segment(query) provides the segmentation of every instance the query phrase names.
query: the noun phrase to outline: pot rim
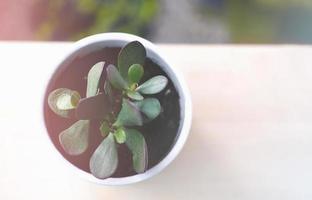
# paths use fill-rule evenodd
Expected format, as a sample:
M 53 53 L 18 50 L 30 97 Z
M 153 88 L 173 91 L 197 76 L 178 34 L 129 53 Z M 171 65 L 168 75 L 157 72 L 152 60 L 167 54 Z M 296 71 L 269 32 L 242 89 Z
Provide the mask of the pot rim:
M 43 99 L 43 106 L 46 94 L 46 90 L 51 78 L 54 76 L 58 68 L 65 62 L 69 62 L 72 57 L 79 52 L 88 49 L 88 53 L 92 44 L 96 49 L 103 48 L 103 46 L 97 44 L 104 42 L 114 44 L 124 44 L 136 40 L 142 43 L 146 47 L 148 57 L 156 58 L 156 61 L 161 61 L 160 67 L 165 71 L 172 81 L 180 97 L 180 108 L 182 114 L 180 120 L 179 133 L 173 146 L 166 156 L 157 164 L 143 173 L 125 177 L 98 179 L 91 174 L 80 169 L 71 163 L 58 152 L 59 158 L 62 160 L 80 176 L 92 182 L 104 185 L 112 186 L 125 185 L 142 181 L 152 177 L 166 168 L 177 156 L 182 149 L 186 141 L 190 131 L 192 118 L 192 106 L 190 94 L 184 79 L 180 73 L 168 63 L 168 59 L 163 56 L 157 47 L 153 44 L 145 39 L 141 38 L 141 37 L 125 33 L 110 32 L 112 33 L 103 33 L 89 36 L 74 43 L 72 47 L 60 60 L 54 69 L 52 74 L 46 84 Z M 53 146 L 54 150 L 57 150 L 50 138 L 45 124 L 44 117 L 42 117 L 44 127 L 46 131 L 46 135 L 49 139 L 49 143 Z M 42 110 L 44 116 L 44 109 L 43 111 Z

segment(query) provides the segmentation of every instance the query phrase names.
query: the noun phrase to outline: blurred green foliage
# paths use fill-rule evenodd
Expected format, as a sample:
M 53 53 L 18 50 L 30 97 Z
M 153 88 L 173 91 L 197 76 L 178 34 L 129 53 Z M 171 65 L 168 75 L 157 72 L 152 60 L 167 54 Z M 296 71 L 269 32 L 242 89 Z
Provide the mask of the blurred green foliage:
M 159 23 L 154 27 L 154 20 L 160 8 L 159 4 L 166 5 L 165 1 L 149 0 L 37 0 L 38 2 L 34 18 L 36 19 L 35 27 L 37 39 L 44 40 L 76 40 L 89 35 L 104 32 L 127 32 L 151 39 L 151 28 L 161 28 Z M 310 20 L 312 17 L 312 0 L 193 0 L 187 0 L 195 7 L 194 16 L 200 11 L 208 18 L 214 18 L 219 22 L 224 24 L 226 28 L 224 31 L 228 32 L 230 42 L 235 43 L 312 43 L 312 26 L 310 26 Z M 202 29 L 212 29 L 215 27 L 207 22 L 207 26 Z M 174 9 L 165 8 L 164 15 Z M 182 37 L 180 42 L 189 42 Z M 179 34 L 173 32 L 176 38 L 179 38 Z M 192 23 L 187 27 L 192 31 Z M 206 42 L 203 38 L 202 42 Z
M 36 30 L 37 39 L 46 40 L 76 40 L 89 35 L 104 32 L 114 31 L 115 32 L 126 32 L 139 35 L 144 37 L 148 36 L 148 30 L 152 21 L 158 10 L 158 4 L 156 0 L 66 0 L 42 0 L 37 5 L 37 10 L 40 11 L 35 18 L 41 19 L 37 21 Z
M 206 6 L 201 6 L 199 9 L 209 17 L 220 19 L 226 24 L 229 32 L 231 42 L 236 43 L 285 43 L 283 42 L 292 43 L 312 43 L 312 26 L 310 26 L 310 20 L 312 17 L 312 0 L 202 0 Z

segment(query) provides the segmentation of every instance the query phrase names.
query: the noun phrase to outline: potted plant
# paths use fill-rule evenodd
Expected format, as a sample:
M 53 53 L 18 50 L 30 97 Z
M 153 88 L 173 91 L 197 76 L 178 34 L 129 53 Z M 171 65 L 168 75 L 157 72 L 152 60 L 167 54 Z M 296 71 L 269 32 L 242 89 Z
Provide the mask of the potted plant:
M 93 181 L 108 185 L 121 185 L 141 181 L 159 172 L 173 160 L 181 149 L 187 137 L 191 122 L 191 104 L 184 82 L 159 54 L 158 50 L 148 41 L 133 35 L 118 33 L 108 33 L 91 36 L 77 42 L 71 52 L 60 62 L 47 87 L 44 102 L 44 119 L 51 141 L 64 158 L 81 174 Z

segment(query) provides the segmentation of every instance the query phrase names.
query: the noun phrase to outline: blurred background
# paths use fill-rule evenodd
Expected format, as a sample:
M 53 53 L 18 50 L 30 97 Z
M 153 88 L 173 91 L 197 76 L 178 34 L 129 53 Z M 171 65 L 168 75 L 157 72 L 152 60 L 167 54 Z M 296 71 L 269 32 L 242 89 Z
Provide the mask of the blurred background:
M 0 0 L 0 40 L 33 40 L 66 41 L 77 40 L 88 35 L 105 32 L 127 32 L 144 37 L 155 42 L 170 43 L 304 43 L 312 43 L 312 0 L 307 0 Z

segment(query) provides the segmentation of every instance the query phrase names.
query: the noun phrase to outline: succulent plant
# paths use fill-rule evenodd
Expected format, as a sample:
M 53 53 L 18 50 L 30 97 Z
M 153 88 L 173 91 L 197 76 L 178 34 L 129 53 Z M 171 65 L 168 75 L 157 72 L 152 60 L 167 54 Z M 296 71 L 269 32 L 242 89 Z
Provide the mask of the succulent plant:
M 90 121 L 95 120 L 102 120 L 99 129 L 102 136 L 103 140 L 92 155 L 89 164 L 91 173 L 97 178 L 104 179 L 113 175 L 117 168 L 118 164 L 118 145 L 125 144 L 129 149 L 132 154 L 133 169 L 138 173 L 146 172 L 148 164 L 148 152 L 146 143 L 143 134 L 138 131 L 137 128 L 155 119 L 161 112 L 161 106 L 158 99 L 149 96 L 160 92 L 167 86 L 168 80 L 164 75 L 157 75 L 142 83 L 140 82 L 144 75 L 144 65 L 146 57 L 146 51 L 143 45 L 137 41 L 133 41 L 124 46 L 119 53 L 116 67 L 112 64 L 105 64 L 105 62 L 99 62 L 92 66 L 88 74 L 86 97 L 83 99 L 77 91 L 66 88 L 60 88 L 53 91 L 49 94 L 48 101 L 49 106 L 54 113 L 64 118 L 70 118 L 74 116 L 69 113 L 75 113 L 76 122 L 68 128 L 60 133 L 59 138 L 60 143 L 65 152 L 71 155 L 79 155 L 86 151 L 89 145 L 89 133 Z M 106 70 L 107 74 L 103 88 L 99 86 L 103 70 Z

